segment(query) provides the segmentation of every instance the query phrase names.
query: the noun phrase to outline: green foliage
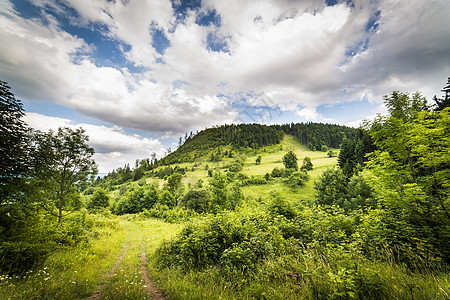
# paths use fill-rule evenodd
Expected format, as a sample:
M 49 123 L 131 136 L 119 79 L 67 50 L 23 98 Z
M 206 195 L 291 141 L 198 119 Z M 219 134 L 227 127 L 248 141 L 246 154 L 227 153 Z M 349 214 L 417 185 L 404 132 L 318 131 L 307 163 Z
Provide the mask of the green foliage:
M 228 183 L 227 176 L 216 171 L 210 181 L 210 190 L 211 196 L 209 206 L 209 210 L 216 213 L 222 210 L 232 210 L 242 201 L 243 197 L 242 193 L 237 185 L 229 185 Z
M 271 175 L 274 178 L 280 177 L 283 177 L 285 169 L 276 167 L 272 170 Z
M 181 187 L 182 183 L 182 175 L 178 173 L 174 173 L 168 177 L 167 180 L 167 186 L 169 190 L 173 193 Z
M 162 168 L 158 171 L 157 176 L 162 179 L 167 179 L 165 178 L 173 174 L 174 172 L 173 168 L 171 166 L 167 166 L 164 168 Z
M 181 204 L 187 209 L 189 209 L 193 210 L 198 213 L 203 213 L 208 212 L 209 208 L 210 195 L 206 189 L 201 189 L 201 187 L 198 189 L 192 189 L 187 192 L 181 200 Z
M 180 207 L 176 207 L 170 208 L 166 205 L 158 203 L 156 203 L 151 209 L 147 210 L 146 209 L 137 215 L 137 218 L 140 219 L 157 218 L 169 223 L 176 223 L 185 222 L 189 220 L 197 215 L 193 210 L 188 210 Z
M 96 188 L 98 189 L 94 192 L 90 201 L 87 208 L 89 209 L 104 208 L 108 207 L 109 205 L 110 198 L 106 191 L 105 190 L 101 188 Z
M 17 273 L 22 274 L 42 262 L 46 255 L 57 249 L 64 247 L 71 247 L 86 241 L 86 230 L 91 228 L 90 224 L 86 221 L 86 212 L 79 212 L 70 216 L 64 224 L 56 224 L 53 218 L 40 211 L 33 215 L 29 215 L 26 219 L 21 220 L 12 226 L 12 229 L 1 234 L 0 251 L 0 272 L 5 273 Z
M 137 186 L 127 191 L 120 199 L 114 208 L 113 212 L 117 214 L 138 213 L 152 208 L 155 204 L 163 199 L 162 201 L 168 202 L 169 204 L 173 202 L 170 197 L 167 193 L 171 193 L 167 191 L 160 192 L 155 185 L 147 185 L 143 187 Z M 164 198 L 160 197 L 164 196 Z
M 163 190 L 159 192 L 159 199 L 158 203 L 162 205 L 166 205 L 169 208 L 173 208 L 175 207 L 177 203 L 176 199 L 171 191 Z
M 380 117 L 370 124 L 370 133 L 378 149 L 370 157 L 367 167 L 369 172 L 365 175 L 369 183 L 377 190 L 376 198 L 382 209 L 379 213 L 385 226 L 378 226 L 385 229 L 379 234 L 384 236 L 391 241 L 392 247 L 396 246 L 408 245 L 417 251 L 421 249 L 442 257 L 446 262 L 450 262 L 449 241 L 450 207 L 448 202 L 450 181 L 450 163 L 449 154 L 450 142 L 448 138 L 450 125 L 449 108 L 436 112 L 420 111 L 423 106 L 423 100 L 419 94 L 414 94 L 411 99 L 405 94 L 395 93 L 391 96 L 385 98 L 391 115 L 387 117 Z
M 339 146 L 345 137 L 350 140 L 354 140 L 358 135 L 358 130 L 350 127 L 337 125 L 314 123 L 301 123 L 299 124 L 290 124 L 282 125 L 281 128 L 285 133 L 293 136 L 302 144 L 313 150 L 321 150 L 325 149 L 323 146 L 331 148 L 339 148 Z
M 309 175 L 305 172 L 307 171 L 301 171 L 297 172 L 293 172 L 289 177 L 287 181 L 290 186 L 295 189 L 296 189 L 302 186 L 309 180 Z
M 335 156 L 335 155 L 334 151 L 330 150 L 328 150 L 327 154 L 328 158 L 329 156 L 330 158 Z
M 326 147 L 338 148 L 344 136 L 351 140 L 355 139 L 358 134 L 357 130 L 349 127 L 329 124 L 307 123 L 303 124 L 270 125 L 250 124 L 226 125 L 207 129 L 185 138 L 184 144 L 179 147 L 176 151 L 170 153 L 159 162 L 163 165 L 167 165 L 185 162 L 192 162 L 198 159 L 207 157 L 211 161 L 215 162 L 225 157 L 233 157 L 233 151 L 240 151 L 256 149 L 267 146 L 279 144 L 285 134 L 293 135 L 300 143 L 314 150 L 320 150 L 328 148 Z M 230 147 L 230 150 L 220 151 L 221 147 Z
M 283 156 L 282 160 L 284 165 L 286 169 L 293 169 L 298 170 L 298 162 L 297 164 L 298 159 L 296 155 L 293 151 L 289 151 Z
M 341 169 L 327 169 L 315 183 L 315 187 L 316 193 L 315 197 L 318 204 L 328 206 L 336 205 L 342 208 L 346 211 L 361 209 L 374 206 L 375 205 L 374 192 L 361 175 L 354 175 L 350 180 L 345 176 Z
M 446 108 L 450 107 L 450 76 L 447 81 L 447 86 L 446 86 L 441 90 L 444 94 L 444 97 L 442 98 L 437 98 L 435 95 L 433 98 L 434 102 L 435 100 L 434 110 L 436 111 L 440 111 Z
M 239 148 L 243 149 L 247 148 L 256 149 L 263 146 L 279 144 L 284 134 L 282 130 L 274 126 L 269 126 L 257 124 L 236 124 L 228 125 L 206 129 L 187 139 L 182 146 L 162 159 L 160 163 L 166 165 L 182 162 L 191 162 L 200 157 L 208 156 L 210 161 L 218 161 L 222 157 L 232 157 L 232 150 L 227 153 L 221 151 L 211 152 L 210 149 L 219 149 L 219 147 L 231 146 L 233 148 Z
M 62 223 L 63 211 L 76 209 L 78 207 L 69 201 L 77 197 L 73 197 L 78 194 L 81 187 L 94 177 L 97 172 L 97 166 L 93 159 L 94 151 L 87 143 L 88 137 L 82 128 L 74 130 L 67 128 L 59 128 L 57 132 L 50 131 L 46 133 L 39 135 L 37 148 L 41 159 L 41 163 L 45 168 L 40 175 L 48 182 L 49 194 L 53 194 L 56 207 L 58 208 L 58 223 Z
M 24 115 L 23 106 L 21 102 L 15 98 L 14 94 L 10 92 L 10 88 L 6 82 L 0 80 L 0 112 L 1 116 L 0 121 L 0 188 L 0 205 L 12 201 L 16 202 L 20 199 L 19 195 L 24 183 L 22 177 L 28 172 L 31 167 L 28 156 L 30 148 L 28 144 L 28 129 L 25 123 L 21 119 Z
M 338 162 L 339 166 L 343 173 L 344 174 L 348 177 L 349 177 L 353 174 L 356 167 L 356 159 L 354 146 L 354 142 L 347 139 L 344 139 L 341 145 L 341 146 L 338 158 Z
M 301 169 L 304 170 L 311 170 L 313 169 L 313 165 L 311 161 L 311 158 L 309 157 L 305 157 L 303 160 Z
M 259 155 L 256 159 L 256 165 L 259 165 L 261 162 L 262 157 Z
M 203 219 L 193 221 L 189 222 L 179 235 L 171 241 L 165 243 L 157 250 L 156 255 L 158 263 L 163 266 L 177 265 L 187 269 L 202 269 L 208 266 L 220 264 L 232 269 L 236 268 L 242 270 L 254 268 L 256 263 L 262 259 L 274 254 L 274 248 L 281 236 L 269 228 L 265 222 L 266 218 L 264 215 L 254 215 L 218 214 L 215 216 L 209 216 Z

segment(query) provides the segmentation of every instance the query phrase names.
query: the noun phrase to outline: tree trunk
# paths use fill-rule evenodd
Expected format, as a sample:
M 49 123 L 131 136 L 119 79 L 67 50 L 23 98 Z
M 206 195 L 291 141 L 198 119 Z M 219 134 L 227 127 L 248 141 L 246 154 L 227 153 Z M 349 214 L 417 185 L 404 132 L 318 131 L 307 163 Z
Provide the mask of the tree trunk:
M 59 203 L 58 208 L 59 212 L 58 219 L 58 224 L 62 224 L 62 215 L 63 203 L 63 199 L 62 194 L 59 198 Z

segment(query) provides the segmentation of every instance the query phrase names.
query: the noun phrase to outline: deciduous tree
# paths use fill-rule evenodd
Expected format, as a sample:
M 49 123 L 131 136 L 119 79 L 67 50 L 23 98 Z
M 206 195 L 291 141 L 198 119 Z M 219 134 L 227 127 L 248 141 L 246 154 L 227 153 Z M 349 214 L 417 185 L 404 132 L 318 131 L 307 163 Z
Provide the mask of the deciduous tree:
M 52 194 L 56 201 L 56 206 L 58 210 L 58 223 L 62 223 L 63 215 L 63 211 L 69 211 L 75 209 L 70 200 L 79 193 L 79 188 L 85 184 L 88 180 L 93 178 L 97 172 L 97 166 L 93 159 L 94 151 L 87 143 L 88 137 L 82 128 L 74 130 L 66 127 L 64 128 L 59 128 L 57 132 L 50 131 L 41 135 L 37 145 L 40 155 L 44 161 L 41 161 L 46 168 L 42 173 L 51 188 Z

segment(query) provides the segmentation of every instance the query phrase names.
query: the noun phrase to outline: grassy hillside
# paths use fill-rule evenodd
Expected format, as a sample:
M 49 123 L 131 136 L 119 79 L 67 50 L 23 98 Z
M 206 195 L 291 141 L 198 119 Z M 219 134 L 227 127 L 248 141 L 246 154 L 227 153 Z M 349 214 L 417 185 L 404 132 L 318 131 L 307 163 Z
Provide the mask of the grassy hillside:
M 271 173 L 274 168 L 283 168 L 282 157 L 290 150 L 294 151 L 299 159 L 299 165 L 306 156 L 310 157 L 314 167 L 313 170 L 309 171 L 310 179 L 301 189 L 294 190 L 282 180 L 273 180 L 264 185 L 254 185 L 244 186 L 242 189 L 246 196 L 258 198 L 260 197 L 267 198 L 271 191 L 277 191 L 287 198 L 294 202 L 298 200 L 309 200 L 313 198 L 314 190 L 314 181 L 325 169 L 336 166 L 338 156 L 328 157 L 326 152 L 308 150 L 306 146 L 302 145 L 292 136 L 288 135 L 284 135 L 279 145 L 273 145 L 250 150 L 235 154 L 233 157 L 222 157 L 219 161 L 211 162 L 208 155 L 197 158 L 195 162 L 191 162 L 179 163 L 171 166 L 177 166 L 188 170 L 183 177 L 182 181 L 185 186 L 195 185 L 200 179 L 207 183 L 209 178 L 208 174 L 208 170 L 215 170 L 226 173 L 228 167 L 238 158 L 244 160 L 244 165 L 241 172 L 249 176 L 263 176 L 267 173 Z M 155 177 L 146 177 L 145 179 L 147 184 L 156 183 L 160 188 L 164 184 L 165 180 Z M 257 165 L 255 161 L 258 156 L 261 156 L 261 163 Z M 166 166 L 161 166 L 152 171 L 157 172 L 162 169 L 166 168 Z M 223 151 L 229 149 L 224 146 Z M 338 154 L 338 149 L 333 151 Z
M 275 125 L 247 124 L 227 125 L 206 129 L 196 134 L 186 135 L 184 141 L 180 137 L 180 145 L 178 149 L 165 157 L 159 162 L 165 165 L 184 162 L 193 162 L 206 155 L 221 156 L 227 156 L 230 150 L 239 152 L 248 148 L 257 149 L 267 146 L 279 144 L 283 136 L 286 134 L 293 136 L 297 141 L 309 149 L 326 151 L 327 148 L 338 148 L 344 137 L 354 141 L 360 133 L 357 129 L 339 125 L 315 123 L 298 124 Z

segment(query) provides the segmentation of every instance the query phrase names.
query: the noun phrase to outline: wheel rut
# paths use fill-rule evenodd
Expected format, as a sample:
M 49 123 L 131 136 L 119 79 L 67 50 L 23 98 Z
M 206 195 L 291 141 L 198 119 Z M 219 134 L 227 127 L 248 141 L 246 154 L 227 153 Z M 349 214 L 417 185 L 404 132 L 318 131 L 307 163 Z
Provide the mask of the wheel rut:
M 164 296 L 162 292 L 157 286 L 151 278 L 150 272 L 147 266 L 148 264 L 148 260 L 144 245 L 144 233 L 138 225 L 128 220 L 124 225 L 127 231 L 127 238 L 121 254 L 117 258 L 110 270 L 106 273 L 102 282 L 97 288 L 94 294 L 93 294 L 87 299 L 92 300 L 102 299 L 104 289 L 108 284 L 113 276 L 114 276 L 119 265 L 126 262 L 124 262 L 124 257 L 133 255 L 133 257 L 140 256 L 140 267 L 143 280 L 145 284 L 143 286 L 148 294 L 149 299 L 160 300 L 168 300 Z M 133 249 L 138 247 L 139 251 L 133 251 Z M 129 229 L 133 226 L 132 230 Z

